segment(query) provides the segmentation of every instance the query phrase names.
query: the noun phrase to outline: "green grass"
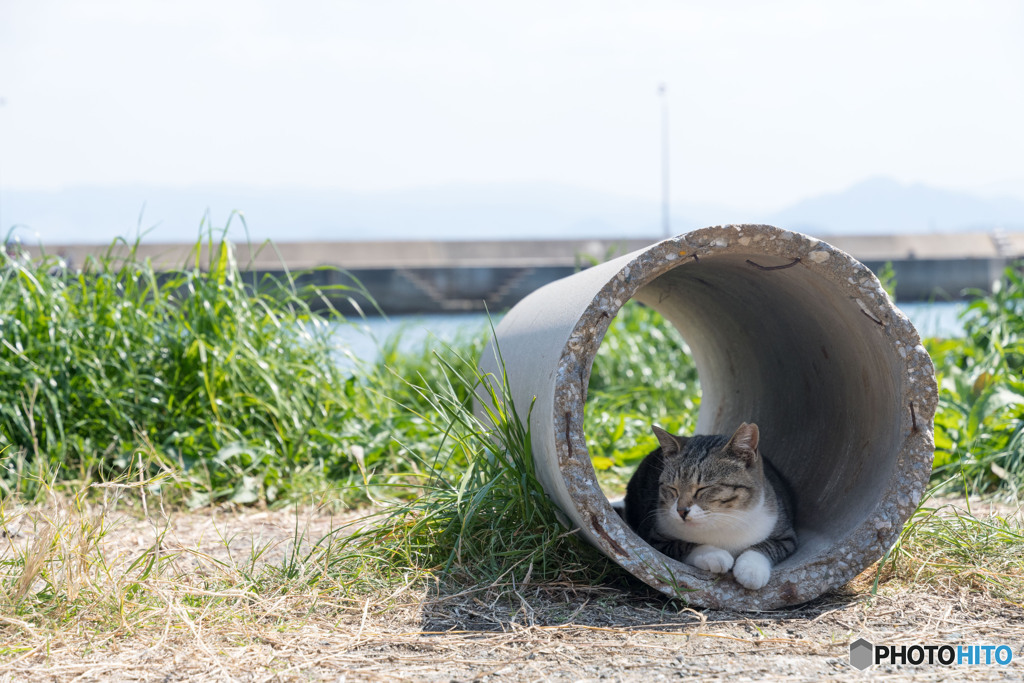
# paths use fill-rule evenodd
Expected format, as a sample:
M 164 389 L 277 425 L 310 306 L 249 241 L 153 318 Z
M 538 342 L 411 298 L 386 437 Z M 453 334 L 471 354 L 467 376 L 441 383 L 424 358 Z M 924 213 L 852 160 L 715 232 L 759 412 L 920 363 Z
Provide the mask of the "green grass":
M 244 283 L 228 245 L 210 240 L 174 273 L 159 274 L 130 247 L 86 264 L 82 273 L 66 272 L 54 257 L 32 264 L 15 255 L 0 263 L 0 459 L 0 660 L 10 668 L 30 665 L 51 677 L 50 650 L 83 659 L 97 652 L 114 661 L 126 650 L 171 653 L 176 668 L 182 655 L 262 652 L 269 645 L 347 634 L 358 657 L 393 636 L 398 614 L 450 602 L 473 610 L 505 601 L 523 611 L 544 592 L 566 596 L 557 623 L 571 622 L 601 591 L 614 594 L 607 620 L 633 609 L 635 597 L 608 587 L 638 588 L 643 601 L 652 594 L 565 526 L 534 475 L 529 428 L 506 409 L 474 412 L 473 394 L 488 391 L 493 406 L 512 400 L 503 377 L 485 384 L 476 367 L 486 335 L 463 336 L 444 349 L 432 343 L 404 352 L 397 336 L 384 342 L 379 359 L 341 369 L 331 326 L 345 324 L 337 312 L 314 313 L 311 306 L 329 293 L 301 287 L 302 275 Z M 1001 290 L 972 304 L 967 339 L 928 341 L 940 380 L 936 474 L 932 491 L 1014 498 L 1020 494 L 1022 283 L 1010 275 Z M 696 371 L 680 337 L 652 310 L 630 303 L 616 316 L 594 363 L 584 425 L 600 479 L 610 491 L 624 483 L 634 463 L 654 446 L 650 422 L 681 432 L 692 430 L 700 399 Z M 877 571 L 877 584 L 963 598 L 964 591 L 1024 605 L 1024 535 L 1019 518 L 982 515 L 927 497 Z M 235 512 L 296 504 L 294 534 L 282 547 L 254 540 L 239 553 L 230 535 L 215 527 L 216 542 L 182 546 L 174 528 L 183 506 L 233 502 Z M 334 511 L 339 501 L 373 505 L 374 516 L 324 535 L 305 529 L 298 503 L 324 504 Z M 651 600 L 670 613 L 684 604 Z M 623 393 L 617 387 L 639 385 L 646 390 Z M 203 267 L 202 253 L 216 256 Z
M 380 527 L 328 545 L 342 565 L 357 556 L 371 575 L 385 567 L 418 567 L 447 574 L 459 574 L 470 583 L 489 583 L 505 576 L 549 577 L 549 558 L 563 558 L 560 564 L 580 582 L 605 581 L 622 573 L 566 533 L 532 477 L 528 440 L 503 412 L 482 421 L 471 414 L 467 398 L 480 381 L 471 362 L 478 350 L 461 344 L 449 356 L 397 355 L 387 361 L 402 377 L 419 376 L 411 404 L 424 425 L 448 438 L 419 470 L 440 472 L 423 486 L 420 497 L 390 509 Z M 680 432 L 692 430 L 700 399 L 696 370 L 683 340 L 653 311 L 630 302 L 615 318 L 595 359 L 585 417 L 588 442 L 599 478 L 607 490 L 620 490 L 636 462 L 656 445 L 649 428 L 652 422 Z M 1012 476 L 992 476 L 993 466 L 1014 472 L 1021 424 L 1020 402 L 1006 395 L 1018 392 L 1020 385 L 1008 348 L 1019 345 L 1022 331 L 1005 322 L 1006 302 L 980 298 L 967 315 L 982 308 L 992 317 L 967 323 L 975 336 L 962 340 L 928 340 L 930 349 L 948 349 L 947 355 L 935 354 L 941 389 L 936 478 L 930 493 L 956 491 L 1013 498 L 1019 495 L 1021 480 Z M 886 566 L 887 575 L 909 583 L 946 581 L 1020 601 L 1021 522 L 1013 518 L 980 518 L 963 511 L 923 504 L 903 533 Z M 958 373 L 978 373 L 976 358 L 983 359 L 983 367 L 995 369 L 980 389 L 984 413 L 973 403 L 958 403 L 948 378 Z M 975 451 L 952 450 L 941 440 L 953 429 L 972 432 Z M 983 353 L 976 348 L 993 337 L 992 329 L 1001 330 L 1002 338 Z M 1024 290 L 992 296 L 1024 301 Z M 620 392 L 617 387 L 643 384 L 644 392 Z M 956 457 L 955 477 L 943 474 Z M 980 433 L 997 435 L 979 441 Z M 1008 274 L 1009 287 L 1015 287 L 1013 276 Z
M 1009 268 L 991 295 L 977 295 L 964 313 L 965 339 L 928 339 L 926 345 L 935 363 L 939 390 L 939 405 L 935 420 L 935 482 L 947 490 L 957 489 L 980 494 L 992 494 L 1009 499 L 1019 499 L 1024 487 L 1024 280 L 1019 272 Z
M 4 498 L 42 501 L 57 491 L 79 491 L 102 481 L 145 481 L 138 491 L 168 504 L 267 503 L 307 500 L 375 501 L 388 511 L 372 536 L 334 537 L 305 561 L 337 567 L 344 557 L 373 562 L 379 572 L 428 567 L 470 571 L 475 576 L 530 573 L 551 578 L 571 565 L 551 560 L 574 552 L 588 571 L 606 561 L 556 522 L 553 507 L 534 478 L 525 427 L 501 411 L 480 419 L 472 413 L 472 398 L 480 379 L 474 366 L 486 340 L 480 335 L 462 338 L 440 355 L 432 343 L 410 352 L 400 352 L 398 337 L 383 342 L 379 358 L 345 370 L 338 364 L 332 326 L 345 323 L 337 312 L 313 313 L 310 303 L 338 293 L 298 288 L 303 275 L 246 283 L 228 242 L 196 243 L 192 260 L 173 273 L 161 273 L 137 256 L 136 244 L 116 244 L 106 256 L 85 263 L 81 272 L 66 272 L 54 256 L 33 263 L 20 255 L 7 256 L 0 267 L 0 390 L 14 399 L 0 405 L 0 441 L 4 470 L 0 485 Z
M 154 473 L 175 470 L 179 491 L 195 506 L 225 500 L 240 503 L 286 499 L 303 488 L 350 480 L 353 473 L 352 447 L 359 444 L 367 464 L 399 456 L 389 436 L 363 417 L 371 413 L 385 423 L 393 414 L 392 404 L 337 366 L 332 325 L 342 320 L 335 310 L 314 314 L 309 304 L 349 291 L 302 290 L 290 276 L 245 283 L 229 242 L 196 243 L 191 259 L 174 272 L 162 273 L 137 257 L 136 244 L 115 243 L 104 257 L 91 259 L 73 273 L 54 255 L 32 263 L 22 254 L 0 255 L 0 455 L 0 490 L 32 498 L 43 492 L 42 482 L 74 481 L 80 486 L 115 478 L 132 466 Z
M 477 583 L 526 578 L 591 582 L 621 575 L 615 567 L 565 528 L 534 476 L 528 428 L 504 410 L 475 414 L 472 399 L 482 380 L 475 368 L 485 335 L 461 338 L 439 352 L 434 344 L 403 352 L 396 337 L 384 343 L 379 360 L 339 367 L 332 326 L 345 323 L 335 310 L 315 314 L 310 306 L 335 293 L 300 287 L 298 275 L 246 283 L 227 243 L 209 238 L 175 273 L 159 273 L 128 244 L 69 273 L 54 256 L 34 263 L 16 254 L 0 261 L 0 427 L 0 496 L 5 500 L 43 500 L 57 491 L 79 492 L 100 481 L 140 482 L 133 491 L 170 505 L 280 503 L 305 500 L 374 501 L 382 511 L 373 526 L 336 533 L 279 567 L 286 580 L 322 581 L 327 576 L 403 577 L 431 571 Z M 940 383 L 935 489 L 1016 498 L 1024 485 L 1024 383 L 1024 283 L 1010 271 L 996 294 L 976 299 L 968 311 L 965 340 L 928 340 Z M 585 417 L 588 443 L 603 486 L 620 490 L 636 462 L 654 447 L 651 422 L 677 432 L 691 431 L 701 399 L 696 371 L 683 341 L 654 311 L 629 302 L 616 317 L 595 359 Z M 897 558 L 918 539 L 942 538 L 930 516 L 909 526 Z M 1009 547 L 1016 531 L 987 539 L 985 548 Z M 505 396 L 508 387 L 499 379 L 486 390 Z M 643 392 L 620 392 L 618 387 L 639 385 Z M 983 547 L 971 539 L 959 547 Z
M 666 323 L 658 312 L 629 300 L 613 320 L 596 355 L 589 384 L 584 427 L 591 456 L 601 484 L 609 492 L 622 493 L 630 475 L 640 460 L 658 446 L 650 425 L 656 424 L 674 433 L 692 433 L 700 403 L 700 391 L 696 368 L 687 345 L 674 327 Z M 642 387 L 642 391 L 622 391 L 623 387 Z
M 563 579 L 592 582 L 624 577 L 620 569 L 565 527 L 534 474 L 529 430 L 507 409 L 512 399 L 503 376 L 487 384 L 475 366 L 487 336 L 465 337 L 442 349 L 430 343 L 415 351 L 397 354 L 397 338 L 387 343 L 368 383 L 391 396 L 406 414 L 399 439 L 408 458 L 406 476 L 381 471 L 400 497 L 381 500 L 386 506 L 372 525 L 350 535 L 346 530 L 325 541 L 312 556 L 331 557 L 341 573 L 372 576 L 395 571 L 404 577 L 413 566 L 457 577 L 467 583 Z M 650 429 L 651 421 L 680 432 L 692 429 L 700 399 L 696 370 L 682 339 L 654 310 L 629 302 L 614 320 L 596 357 L 588 393 L 585 421 L 588 444 L 601 482 L 610 492 L 621 491 L 638 461 L 657 445 Z M 490 394 L 490 404 L 505 407 L 474 413 L 472 397 L 480 391 Z M 624 394 L 616 388 L 642 382 L 646 391 Z
M 419 372 L 405 376 L 407 408 L 433 434 L 442 435 L 433 448 L 415 455 L 417 482 L 403 481 L 399 488 L 402 497 L 379 503 L 384 507 L 370 526 L 361 521 L 359 530 L 343 530 L 322 542 L 309 558 L 329 558 L 337 573 L 375 577 L 396 571 L 403 576 L 412 568 L 436 572 L 469 584 L 530 580 L 598 580 L 616 570 L 613 564 L 560 523 L 555 508 L 535 476 L 529 427 L 517 419 L 506 378 L 480 375 L 475 356 L 463 356 L 450 347 L 433 353 L 432 364 L 413 363 Z M 473 395 L 487 396 L 489 400 L 474 411 Z

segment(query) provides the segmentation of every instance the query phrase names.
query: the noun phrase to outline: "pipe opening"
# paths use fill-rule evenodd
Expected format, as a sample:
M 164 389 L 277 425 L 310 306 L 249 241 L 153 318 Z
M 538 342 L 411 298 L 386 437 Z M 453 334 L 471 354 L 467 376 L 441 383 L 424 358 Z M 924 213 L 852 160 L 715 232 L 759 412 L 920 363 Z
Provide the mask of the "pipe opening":
M 768 226 L 746 225 L 709 228 L 688 233 L 583 271 L 541 288 L 515 306 L 495 329 L 517 410 L 532 405 L 531 432 L 537 477 L 581 535 L 637 577 L 661 591 L 706 607 L 769 609 L 805 602 L 845 583 L 885 553 L 916 506 L 930 475 L 933 451 L 932 424 L 937 396 L 933 366 L 912 325 L 892 304 L 870 271 L 846 254 L 818 240 Z M 742 421 L 758 423 L 763 451 L 790 481 L 796 497 L 797 551 L 774 568 L 768 584 L 757 592 L 744 589 L 729 576 L 716 576 L 662 555 L 638 537 L 612 509 L 591 465 L 584 415 L 593 364 L 610 322 L 630 298 L 654 309 L 679 333 L 691 351 L 699 377 L 701 398 L 694 432 L 704 434 L 731 433 Z M 619 388 L 620 392 L 643 391 L 643 381 Z M 485 350 L 482 370 L 493 372 L 486 359 L 492 354 Z
M 761 255 L 741 253 L 706 259 L 702 268 L 679 267 L 668 271 L 637 292 L 634 298 L 651 306 L 679 331 L 692 351 L 704 387 L 695 432 L 705 434 L 730 433 L 743 421 L 758 423 L 763 451 L 790 481 L 796 500 L 797 551 L 781 565 L 799 565 L 826 552 L 836 540 L 844 537 L 876 507 L 896 467 L 902 439 L 900 398 L 899 353 L 893 346 L 877 344 L 878 327 L 848 295 L 822 287 L 819 275 L 801 267 L 766 272 L 749 264 Z
M 642 458 L 658 446 L 651 429 L 652 423 L 675 433 L 693 433 L 700 403 L 700 382 L 691 352 L 680 333 L 655 310 L 632 299 L 626 302 L 614 317 L 596 353 L 588 385 L 585 418 L 587 445 L 598 481 L 609 500 L 621 500 L 625 494 L 626 484 Z

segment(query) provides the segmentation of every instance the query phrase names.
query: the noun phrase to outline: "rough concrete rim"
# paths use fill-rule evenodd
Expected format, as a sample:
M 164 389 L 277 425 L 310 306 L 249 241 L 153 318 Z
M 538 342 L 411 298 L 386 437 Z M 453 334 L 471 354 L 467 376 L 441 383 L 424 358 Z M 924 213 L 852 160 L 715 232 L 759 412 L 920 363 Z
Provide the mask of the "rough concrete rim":
M 753 610 L 775 609 L 808 601 L 844 584 L 884 555 L 917 505 L 929 479 L 934 449 L 932 429 L 937 393 L 932 362 L 911 323 L 888 299 L 874 275 L 854 258 L 818 239 L 764 225 L 729 225 L 701 229 L 677 236 L 610 262 L 602 273 L 583 271 L 571 277 L 598 288 L 564 340 L 553 377 L 540 380 L 513 362 L 508 378 L 513 394 L 521 381 L 539 399 L 538 408 L 545 413 L 533 426 L 534 451 L 539 477 L 552 498 L 592 544 L 639 579 L 662 592 L 702 607 Z M 593 360 L 611 320 L 624 303 L 661 276 L 678 268 L 694 268 L 726 258 L 742 259 L 753 268 L 769 271 L 793 267 L 806 269 L 815 286 L 823 287 L 837 300 L 848 300 L 874 332 L 887 360 L 899 363 L 900 413 L 891 417 L 902 438 L 894 467 L 874 508 L 842 538 L 831 539 L 826 550 L 776 568 L 768 585 L 758 591 L 746 590 L 727 577 L 717 577 L 659 554 L 627 527 L 616 514 L 598 483 L 589 456 L 583 425 L 586 390 Z M 504 319 L 495 332 L 504 356 L 508 354 L 502 328 Z M 543 303 L 544 288 L 534 293 L 533 307 Z M 544 476 L 543 470 L 557 466 L 560 476 Z

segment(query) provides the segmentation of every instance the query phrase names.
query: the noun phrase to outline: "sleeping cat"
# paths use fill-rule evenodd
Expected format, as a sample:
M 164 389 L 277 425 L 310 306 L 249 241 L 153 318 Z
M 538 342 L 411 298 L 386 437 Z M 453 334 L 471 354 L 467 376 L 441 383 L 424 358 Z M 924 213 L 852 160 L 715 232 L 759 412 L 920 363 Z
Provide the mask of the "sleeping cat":
M 643 539 L 668 556 L 714 573 L 725 573 L 731 569 L 737 582 L 749 589 L 759 589 L 769 581 L 772 566 L 794 553 L 797 541 L 792 524 L 793 506 L 791 493 L 783 478 L 758 450 L 759 431 L 756 425 L 743 423 L 731 437 L 723 435 L 685 437 L 672 435 L 656 426 L 651 427 L 661 445 L 641 462 L 628 484 L 625 500 L 625 520 Z

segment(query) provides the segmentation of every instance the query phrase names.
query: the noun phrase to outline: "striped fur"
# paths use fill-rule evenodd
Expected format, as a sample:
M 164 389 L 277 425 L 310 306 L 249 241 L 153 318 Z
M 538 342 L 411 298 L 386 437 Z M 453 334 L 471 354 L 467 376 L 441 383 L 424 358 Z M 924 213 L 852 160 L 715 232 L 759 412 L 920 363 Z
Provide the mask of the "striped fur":
M 733 569 L 735 578 L 744 586 L 754 589 L 762 587 L 769 577 L 770 568 L 793 553 L 798 545 L 793 525 L 793 497 L 785 480 L 758 449 L 759 431 L 756 425 L 743 423 L 730 438 L 724 435 L 684 437 L 672 435 L 654 426 L 660 445 L 642 461 L 628 484 L 625 500 L 625 521 L 644 539 L 663 554 L 717 573 Z M 752 550 L 764 556 L 767 562 L 755 556 L 743 555 Z

